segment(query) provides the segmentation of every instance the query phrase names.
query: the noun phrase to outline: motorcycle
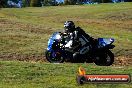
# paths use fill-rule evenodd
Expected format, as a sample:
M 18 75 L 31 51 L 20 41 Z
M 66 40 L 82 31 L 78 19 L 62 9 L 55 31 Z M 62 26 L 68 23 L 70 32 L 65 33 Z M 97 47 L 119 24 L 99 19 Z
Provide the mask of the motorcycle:
M 48 45 L 48 46 L 45 52 L 46 59 L 50 62 L 53 63 L 63 63 L 65 61 L 69 61 L 75 63 L 73 62 L 78 63 L 89 62 L 93 62 L 97 65 L 109 66 L 113 64 L 114 60 L 114 54 L 109 50 L 112 49 L 115 47 L 112 43 L 114 42 L 114 39 L 112 38 L 102 38 L 94 39 L 93 43 L 89 43 L 89 41 L 85 38 L 80 38 L 79 42 L 80 41 L 84 39 L 85 43 L 81 42 L 83 43 L 83 47 L 80 47 L 80 42 L 75 46 L 71 48 L 70 46 L 71 42 L 71 41 L 67 39 L 69 38 L 64 38 L 61 34 L 61 32 L 56 32 L 49 38 Z M 77 51 L 79 52 L 76 52 Z

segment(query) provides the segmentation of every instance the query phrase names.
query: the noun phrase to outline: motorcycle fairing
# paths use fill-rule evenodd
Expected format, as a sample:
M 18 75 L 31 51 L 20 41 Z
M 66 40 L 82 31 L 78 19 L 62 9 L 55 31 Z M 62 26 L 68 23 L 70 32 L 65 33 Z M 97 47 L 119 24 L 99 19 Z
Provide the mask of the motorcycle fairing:
M 108 46 L 106 45 L 111 45 L 114 41 L 114 39 L 112 38 L 98 38 L 98 43 L 100 48 L 103 47 Z
M 60 32 L 57 32 L 53 33 L 53 34 L 50 38 L 49 37 L 47 50 L 50 51 L 52 50 L 52 46 L 55 41 L 59 41 L 61 38 L 60 34 L 58 33 Z

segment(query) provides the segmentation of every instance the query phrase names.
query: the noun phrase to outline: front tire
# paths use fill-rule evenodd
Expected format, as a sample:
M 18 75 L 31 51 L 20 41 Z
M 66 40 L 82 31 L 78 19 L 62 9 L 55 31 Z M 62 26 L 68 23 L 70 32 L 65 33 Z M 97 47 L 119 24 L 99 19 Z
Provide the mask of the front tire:
M 113 64 L 114 60 L 114 54 L 109 50 L 105 52 L 104 53 L 96 57 L 94 62 L 96 65 L 105 66 L 109 66 Z
M 64 61 L 64 59 L 59 52 L 50 52 L 46 50 L 45 53 L 45 54 L 47 61 L 49 61 L 51 63 L 63 63 Z M 55 54 L 56 56 L 54 58 L 54 56 Z M 54 54 L 54 55 L 53 55 L 53 54 Z

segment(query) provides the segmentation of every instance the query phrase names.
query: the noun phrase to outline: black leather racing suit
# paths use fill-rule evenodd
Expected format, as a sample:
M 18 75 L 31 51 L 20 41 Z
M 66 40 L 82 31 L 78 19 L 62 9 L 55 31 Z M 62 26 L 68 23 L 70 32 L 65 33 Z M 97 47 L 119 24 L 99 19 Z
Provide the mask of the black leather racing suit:
M 79 27 L 77 27 L 74 32 L 71 32 L 73 33 L 69 36 L 71 36 L 71 40 L 73 41 L 73 45 L 71 46 L 73 46 L 80 43 L 79 38 L 83 36 L 83 37 L 87 39 L 89 41 L 87 41 L 89 44 L 93 42 L 93 38 L 91 37 L 87 34 L 86 34 L 84 30 Z

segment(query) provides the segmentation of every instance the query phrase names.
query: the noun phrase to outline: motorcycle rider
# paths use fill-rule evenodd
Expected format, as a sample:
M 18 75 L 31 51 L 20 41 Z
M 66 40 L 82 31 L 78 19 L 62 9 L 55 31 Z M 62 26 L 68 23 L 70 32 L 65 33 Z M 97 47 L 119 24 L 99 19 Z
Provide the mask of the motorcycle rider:
M 82 54 L 84 54 L 90 50 L 90 44 L 93 40 L 92 36 L 91 38 L 88 34 L 86 34 L 84 30 L 79 27 L 75 27 L 75 25 L 73 21 L 66 21 L 64 24 L 64 33 L 62 33 L 70 37 L 70 41 L 64 46 L 68 47 L 66 46 L 70 43 L 69 49 L 70 48 L 72 48 L 78 45 L 78 48 L 75 49 L 75 53 L 73 54 L 77 53 Z

